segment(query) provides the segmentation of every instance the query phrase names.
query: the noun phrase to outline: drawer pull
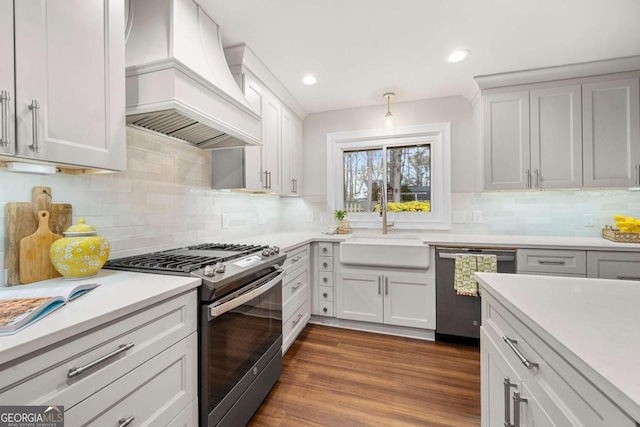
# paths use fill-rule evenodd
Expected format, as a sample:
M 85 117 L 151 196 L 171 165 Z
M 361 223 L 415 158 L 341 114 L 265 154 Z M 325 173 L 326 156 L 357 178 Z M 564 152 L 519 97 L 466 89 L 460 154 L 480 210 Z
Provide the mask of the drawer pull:
M 38 135 L 39 129 L 39 115 L 40 105 L 38 100 L 33 99 L 31 104 L 27 107 L 32 111 L 32 144 L 27 147 L 37 154 L 40 150 L 39 139 Z
M 129 418 L 121 418 L 119 421 L 118 427 L 124 427 L 128 426 L 133 422 L 134 418 L 134 416 L 130 416 Z
M 511 392 L 511 388 L 517 388 L 517 385 L 510 382 L 510 378 L 506 377 L 504 379 L 504 406 L 505 410 L 504 417 L 504 427 L 511 427 L 510 418 L 511 416 L 510 412 Z
M 126 344 L 120 344 L 119 348 L 116 350 L 79 368 L 71 368 L 68 373 L 67 377 L 72 378 L 79 375 L 83 373 L 87 370 L 92 368 L 99 364 L 100 364 L 111 358 L 132 348 L 135 344 L 133 342 Z
M 327 298 L 328 297 L 328 293 L 326 292 L 324 292 L 323 295 L 324 298 Z
M 638 276 L 630 276 L 618 275 L 615 277 L 619 280 L 625 280 L 640 281 L 640 277 Z
M 296 326 L 302 318 L 304 316 L 301 314 L 300 313 L 297 317 L 297 319 L 293 320 L 292 323 L 293 326 Z
M 323 307 L 323 312 L 326 313 L 328 312 L 328 308 L 327 307 Z
M 323 262 L 323 267 L 326 268 L 328 267 L 328 263 L 327 262 Z
M 9 128 L 10 120 L 10 105 L 9 103 L 11 99 L 10 95 L 8 91 L 2 90 L 0 93 L 0 103 L 2 107 L 2 123 L 0 124 L 2 127 L 2 133 L 0 136 L 0 146 L 8 147 L 11 141 L 10 140 Z
M 328 278 L 327 277 L 323 277 L 323 279 L 322 279 L 324 283 L 327 283 L 328 282 Z
M 565 265 L 566 263 L 566 261 L 561 261 L 543 260 L 539 260 L 539 264 L 544 265 Z
M 329 250 L 325 247 L 322 249 L 323 253 L 327 253 L 328 251 Z
M 295 291 L 302 286 L 302 282 L 298 282 L 296 286 L 292 286 L 292 291 Z
M 513 414 L 514 423 L 514 427 L 521 427 L 520 416 L 520 403 L 527 403 L 529 399 L 523 398 L 520 396 L 520 392 L 516 391 L 513 394 L 514 416 Z
M 297 256 L 293 258 L 292 258 L 291 262 L 294 263 L 300 260 L 301 258 L 302 260 L 302 256 Z
M 381 276 L 378 276 L 378 295 L 381 295 L 382 294 L 381 283 Z
M 516 355 L 524 366 L 530 369 L 539 367 L 538 363 L 531 362 L 519 351 L 515 345 L 518 341 L 510 339 L 506 336 L 503 336 L 503 339 L 505 342 Z

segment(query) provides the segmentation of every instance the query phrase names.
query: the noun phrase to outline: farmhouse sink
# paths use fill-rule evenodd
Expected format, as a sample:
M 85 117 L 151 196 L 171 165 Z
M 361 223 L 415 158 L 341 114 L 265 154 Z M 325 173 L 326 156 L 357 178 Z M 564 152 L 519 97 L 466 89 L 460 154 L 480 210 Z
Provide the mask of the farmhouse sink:
M 413 236 L 386 236 L 353 236 L 347 241 L 340 243 L 340 262 L 347 265 L 419 269 L 426 269 L 430 266 L 429 251 L 429 246 L 423 243 L 423 239 Z

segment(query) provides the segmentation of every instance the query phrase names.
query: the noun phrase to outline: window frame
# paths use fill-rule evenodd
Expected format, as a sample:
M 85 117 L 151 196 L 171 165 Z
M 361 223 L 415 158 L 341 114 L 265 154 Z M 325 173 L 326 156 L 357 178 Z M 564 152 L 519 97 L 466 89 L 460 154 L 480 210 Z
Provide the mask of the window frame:
M 450 122 L 424 125 L 401 127 L 389 129 L 378 129 L 331 133 L 327 134 L 327 197 L 328 209 L 331 214 L 338 209 L 344 209 L 343 191 L 344 183 L 343 157 L 344 151 L 371 149 L 380 149 L 384 146 L 389 147 L 414 145 L 427 143 L 431 145 L 431 212 L 388 212 L 388 221 L 394 223 L 393 229 L 450 230 L 452 226 L 451 217 L 451 171 Z M 378 213 L 368 212 L 366 213 L 349 213 L 349 222 L 353 228 L 381 228 L 381 220 Z M 383 168 L 386 180 L 386 169 Z

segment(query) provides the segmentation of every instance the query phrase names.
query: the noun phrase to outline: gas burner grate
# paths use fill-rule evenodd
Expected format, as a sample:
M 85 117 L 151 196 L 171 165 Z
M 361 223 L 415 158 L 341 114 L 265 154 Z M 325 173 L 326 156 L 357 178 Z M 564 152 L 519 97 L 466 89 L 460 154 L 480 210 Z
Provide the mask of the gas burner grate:
M 220 262 L 221 258 L 217 257 L 178 255 L 156 253 L 154 254 L 142 255 L 123 258 L 108 261 L 105 266 L 106 268 L 119 269 L 125 269 L 133 271 L 151 271 L 187 274 L 193 271 L 215 263 Z

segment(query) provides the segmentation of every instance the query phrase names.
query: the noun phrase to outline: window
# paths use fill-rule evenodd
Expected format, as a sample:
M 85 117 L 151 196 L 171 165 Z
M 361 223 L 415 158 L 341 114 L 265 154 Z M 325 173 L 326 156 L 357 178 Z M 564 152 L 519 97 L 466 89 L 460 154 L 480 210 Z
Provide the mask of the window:
M 450 215 L 449 124 L 442 124 L 383 130 L 349 132 L 328 134 L 328 197 L 330 210 L 342 209 L 348 212 L 352 228 L 374 228 L 380 226 L 379 212 L 384 188 L 386 192 L 389 221 L 394 222 L 394 228 L 417 229 L 447 229 L 451 227 Z

